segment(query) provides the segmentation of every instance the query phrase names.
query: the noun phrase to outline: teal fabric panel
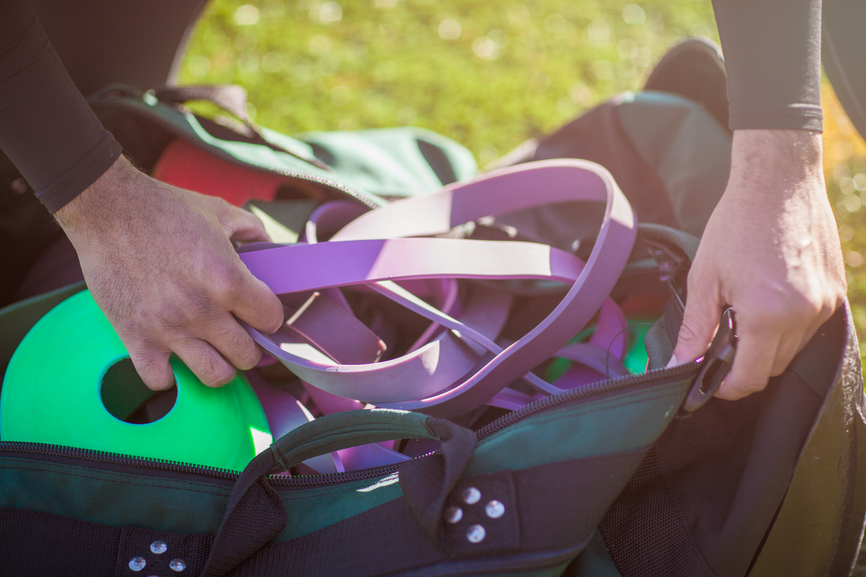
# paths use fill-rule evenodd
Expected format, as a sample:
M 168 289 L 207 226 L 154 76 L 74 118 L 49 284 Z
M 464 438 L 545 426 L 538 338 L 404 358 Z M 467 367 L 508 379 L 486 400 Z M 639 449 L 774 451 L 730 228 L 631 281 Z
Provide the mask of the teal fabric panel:
M 647 164 L 654 169 L 664 183 L 675 215 L 681 229 L 695 236 L 700 237 L 713 210 L 724 191 L 730 170 L 731 135 L 702 106 L 682 97 L 658 91 L 644 91 L 622 102 L 617 111 L 621 125 Z
M 132 525 L 160 531 L 186 533 L 215 532 L 221 522 L 231 489 L 229 481 L 222 484 L 176 480 L 99 470 L 77 466 L 16 458 L 0 458 L 0 477 L 3 481 L 0 505 L 46 512 L 117 527 Z
M 395 473 L 382 478 L 301 489 L 296 488 L 283 492 L 276 488 L 286 508 L 288 518 L 287 525 L 275 540 L 278 542 L 292 539 L 315 532 L 343 520 L 362 513 L 372 508 L 404 496 Z
M 479 441 L 473 458 L 464 474 L 469 475 L 493 472 L 507 468 L 520 469 L 547 463 L 634 450 L 645 447 L 654 442 L 675 415 L 684 398 L 691 379 L 665 385 L 651 386 L 609 397 L 578 401 L 529 416 L 490 436 Z
M 0 495 L 0 505 L 51 513 L 116 527 L 131 525 L 159 531 L 185 533 L 215 533 L 221 523 L 232 487 L 231 481 L 207 481 L 177 480 L 145 475 L 134 475 L 41 461 L 16 458 L 1 458 L 0 473 L 4 488 Z M 308 534 L 402 496 L 396 474 L 382 478 L 304 488 L 292 487 L 291 491 L 277 489 L 288 513 L 288 523 L 276 540 L 282 541 Z
M 462 180 L 474 176 L 478 168 L 471 153 L 463 146 L 442 136 L 423 129 L 407 127 L 357 131 L 313 132 L 297 136 L 312 146 L 317 157 L 333 168 L 343 181 L 350 185 L 387 197 L 407 197 L 433 191 L 452 180 L 439 176 L 433 166 L 437 160 L 446 165 L 444 172 L 453 174 L 453 180 Z

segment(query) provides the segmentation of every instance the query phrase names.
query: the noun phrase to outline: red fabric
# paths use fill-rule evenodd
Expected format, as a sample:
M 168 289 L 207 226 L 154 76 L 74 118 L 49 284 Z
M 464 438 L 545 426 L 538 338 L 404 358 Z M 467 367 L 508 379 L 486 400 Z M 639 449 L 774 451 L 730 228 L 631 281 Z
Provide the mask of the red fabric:
M 250 199 L 273 200 L 278 188 L 285 180 L 283 176 L 263 172 L 229 163 L 181 139 L 176 139 L 165 149 L 154 169 L 153 176 L 157 179 L 177 187 L 222 198 L 233 205 L 242 206 Z

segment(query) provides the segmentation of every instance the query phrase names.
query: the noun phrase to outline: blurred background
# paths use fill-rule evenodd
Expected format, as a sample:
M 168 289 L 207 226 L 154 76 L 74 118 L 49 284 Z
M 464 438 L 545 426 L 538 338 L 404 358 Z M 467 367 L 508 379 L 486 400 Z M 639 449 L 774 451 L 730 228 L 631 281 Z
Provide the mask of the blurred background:
M 181 76 L 181 83 L 237 83 L 249 90 L 249 113 L 258 124 L 290 134 L 313 130 L 345 130 L 411 125 L 431 129 L 465 144 L 483 167 L 527 139 L 552 130 L 618 92 L 640 90 L 650 70 L 672 44 L 688 36 L 704 36 L 719 42 L 710 0 L 468 0 L 257 0 L 248 4 L 241 0 L 212 0 L 190 41 Z M 849 296 L 862 343 L 866 330 L 866 183 L 866 144 L 854 129 L 825 80 L 822 92 L 824 112 L 824 164 L 829 194 L 837 216 L 849 278 Z

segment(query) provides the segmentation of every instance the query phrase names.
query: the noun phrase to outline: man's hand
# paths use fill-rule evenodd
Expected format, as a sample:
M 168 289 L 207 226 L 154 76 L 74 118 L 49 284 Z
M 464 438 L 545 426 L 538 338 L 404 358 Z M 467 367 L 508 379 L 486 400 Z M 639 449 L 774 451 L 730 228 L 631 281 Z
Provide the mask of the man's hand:
M 765 388 L 769 377 L 779 375 L 842 302 L 848 289 L 836 223 L 826 193 L 822 170 L 821 135 L 804 131 L 764 130 L 736 130 L 733 141 L 731 175 L 724 194 L 709 221 L 688 278 L 688 297 L 682 326 L 670 365 L 692 362 L 706 351 L 717 329 L 722 308 L 727 304 L 735 309 L 739 341 L 733 367 L 716 396 L 733 401 Z
M 238 369 L 250 369 L 258 362 L 261 352 L 237 320 L 241 320 L 266 333 L 276 332 L 284 318 L 281 303 L 269 288 L 249 273 L 235 252 L 231 241 L 247 242 L 269 240 L 258 218 L 219 199 L 172 187 L 144 175 L 121 156 L 102 177 L 54 215 L 76 249 L 88 287 L 127 348 L 138 373 L 146 385 L 155 390 L 168 388 L 175 382 L 168 358 L 173 351 L 207 386 L 220 386 L 232 380 Z

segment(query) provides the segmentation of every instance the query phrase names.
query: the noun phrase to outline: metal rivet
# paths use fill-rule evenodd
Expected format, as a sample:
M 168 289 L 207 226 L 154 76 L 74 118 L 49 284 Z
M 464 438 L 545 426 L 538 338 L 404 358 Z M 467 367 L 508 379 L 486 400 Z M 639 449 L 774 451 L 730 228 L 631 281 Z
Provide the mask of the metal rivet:
M 143 570 L 147 564 L 146 560 L 142 557 L 136 557 L 132 558 L 129 562 L 128 566 L 132 571 L 137 572 Z
M 181 559 L 173 559 L 169 564 L 170 569 L 176 572 L 182 572 L 186 567 L 186 562 Z
M 472 543 L 479 543 L 484 540 L 486 536 L 486 532 L 485 528 L 481 525 L 475 524 L 477 525 L 472 525 L 467 533 L 467 540 Z
M 463 517 L 463 512 L 461 508 L 453 506 L 446 509 L 445 514 L 445 519 L 447 523 L 451 524 L 455 524 L 459 522 Z
M 167 550 L 167 545 L 164 541 L 158 540 L 151 543 L 150 548 L 151 552 L 158 555 L 165 553 Z
M 463 499 L 465 503 L 471 505 L 479 502 L 481 498 L 481 494 L 480 490 L 474 487 L 470 487 L 465 489 L 462 495 Z
M 488 517 L 492 519 L 496 519 L 500 517 L 504 514 L 505 510 L 504 504 L 497 500 L 491 500 L 485 507 L 485 511 Z

